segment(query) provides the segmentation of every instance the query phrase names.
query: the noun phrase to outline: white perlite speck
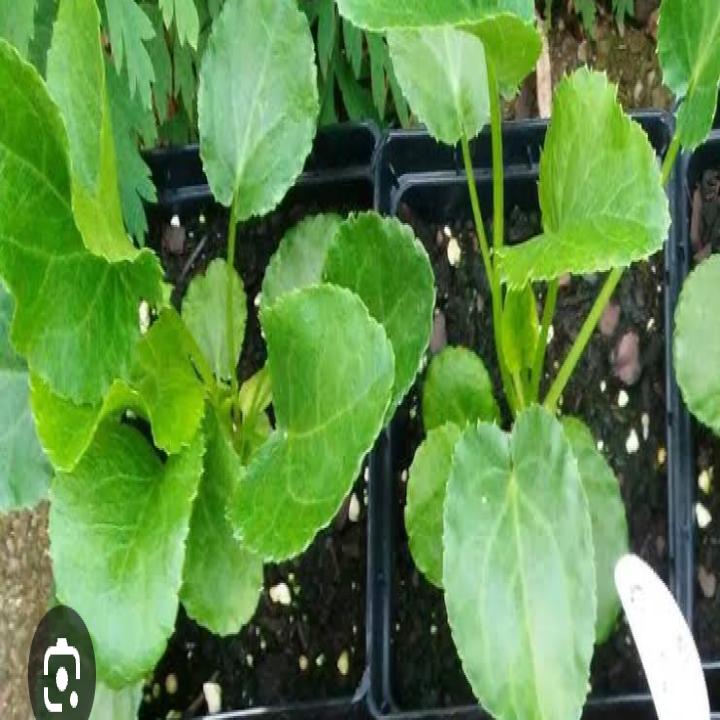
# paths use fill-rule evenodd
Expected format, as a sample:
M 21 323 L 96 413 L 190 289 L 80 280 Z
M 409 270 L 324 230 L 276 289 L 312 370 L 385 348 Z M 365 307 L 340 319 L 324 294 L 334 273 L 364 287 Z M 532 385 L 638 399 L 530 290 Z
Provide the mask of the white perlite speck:
M 459 244 L 455 238 L 451 238 L 448 244 L 447 249 L 447 253 L 448 261 L 452 267 L 456 267 L 459 265 L 461 258 L 462 253 Z
M 705 506 L 700 503 L 696 503 L 695 507 L 695 511 L 697 523 L 700 529 L 704 529 L 708 527 L 712 521 L 712 517 L 710 513 Z
M 308 670 L 309 664 L 308 658 L 304 655 L 301 655 L 298 660 L 299 668 L 301 672 L 304 672 Z
M 349 505 L 348 510 L 348 518 L 350 522 L 355 523 L 359 520 L 361 510 L 359 501 L 354 492 L 351 496 Z
M 638 451 L 639 447 L 639 440 L 636 430 L 632 429 L 626 441 L 626 450 L 628 454 L 634 454 Z
M 292 599 L 290 590 L 286 583 L 282 582 L 274 586 L 269 589 L 269 596 L 273 603 L 279 604 L 285 606 L 290 606 Z
M 601 393 L 604 393 L 606 391 L 607 385 L 606 380 L 605 382 L 604 380 L 600 382 L 600 389 Z
M 554 326 L 550 325 L 548 329 L 547 337 L 547 341 L 546 344 L 549 345 L 552 341 L 554 338 Z
M 140 331 L 142 335 L 146 334 L 149 328 L 150 324 L 150 309 L 149 305 L 146 301 L 142 301 L 139 306 L 139 321 Z
M 222 690 L 219 684 L 214 682 L 205 682 L 203 685 L 203 692 L 207 706 L 208 714 L 213 715 L 221 712 L 222 708 Z
M 178 215 L 173 215 L 171 219 L 170 225 L 174 228 L 179 228 L 181 227 L 181 223 Z
M 620 390 L 618 397 L 618 405 L 620 408 L 624 408 L 628 405 L 629 397 L 625 390 Z
M 254 307 L 259 308 L 261 304 L 262 300 L 262 293 L 258 293 L 255 297 L 254 302 Z
M 596 445 L 599 452 L 603 452 L 604 448 L 604 443 L 602 440 L 598 440 Z
M 711 478 L 710 474 L 707 470 L 703 470 L 700 474 L 698 478 L 698 486 L 705 494 L 709 494 L 711 487 Z
M 349 671 L 349 654 L 345 649 L 340 655 L 337 661 L 337 668 L 340 674 L 344 677 L 348 675 Z
M 650 419 L 648 413 L 643 413 L 641 417 L 642 431 L 643 438 L 646 442 L 649 437 Z

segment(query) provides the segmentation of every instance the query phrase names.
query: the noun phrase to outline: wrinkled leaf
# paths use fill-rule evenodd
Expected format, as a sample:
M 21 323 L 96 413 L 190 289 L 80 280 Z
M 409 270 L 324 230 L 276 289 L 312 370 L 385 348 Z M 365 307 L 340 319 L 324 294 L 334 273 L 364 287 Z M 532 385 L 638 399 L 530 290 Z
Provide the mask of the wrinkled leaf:
M 392 345 L 395 359 L 395 378 L 391 402 L 385 419 L 389 421 L 415 379 L 430 339 L 435 298 L 434 277 L 426 251 L 411 229 L 394 219 L 382 218 L 373 212 L 352 217 L 340 225 L 335 242 L 329 247 L 323 275 L 324 281 L 348 289 L 360 297 L 374 319 L 381 323 Z
M 703 423 L 720 436 L 720 328 L 718 324 L 718 306 L 720 302 L 720 256 L 713 256 L 696 268 L 685 282 L 676 312 L 674 344 L 674 358 L 677 380 L 689 409 Z
M 130 371 L 127 380 L 116 380 L 101 403 L 96 405 L 77 405 L 54 394 L 48 386 L 37 377 L 32 378 L 32 404 L 42 444 L 54 466 L 59 470 L 71 471 L 90 445 L 101 423 L 108 417 L 120 417 L 125 410 L 130 410 L 150 423 L 155 444 L 169 454 L 177 453 L 191 442 L 202 420 L 205 391 L 188 356 L 186 331 L 174 310 L 165 310 L 136 347 Z
M 189 615 L 217 635 L 236 634 L 251 618 L 255 611 L 263 581 L 263 565 L 261 559 L 247 550 L 233 535 L 233 531 L 226 517 L 228 504 L 245 472 L 229 440 L 225 435 L 213 411 L 209 409 L 205 419 L 206 450 L 203 473 L 197 498 L 194 502 L 180 597 Z
M 132 259 L 137 253 L 125 232 L 121 210 L 115 149 L 105 75 L 105 66 L 100 36 L 100 17 L 95 0 L 61 2 L 47 63 L 47 84 L 50 95 L 60 110 L 68 132 L 72 177 L 73 213 L 86 245 L 91 251 L 112 261 Z
M 51 470 L 40 445 L 30 407 L 28 370 L 25 361 L 14 352 L 10 342 L 10 321 L 13 310 L 13 299 L 0 284 L 0 513 L 33 506 L 45 497 L 50 480 Z
M 197 48 L 199 32 L 199 17 L 195 4 L 195 0 L 160 0 L 159 5 L 163 13 L 164 23 L 166 28 L 170 29 L 174 17 L 177 31 L 177 34 L 181 44 L 188 43 L 192 48 Z
M 459 427 L 451 423 L 447 423 L 430 431 L 424 441 L 417 450 L 408 474 L 407 497 L 404 516 L 409 546 L 414 562 L 429 581 L 442 589 L 443 575 L 443 510 L 455 447 L 462 433 Z
M 320 283 L 328 249 L 335 239 L 342 218 L 333 214 L 311 216 L 299 223 L 284 236 L 277 250 L 271 258 L 263 281 L 261 298 L 263 307 L 269 307 L 280 297 L 288 292 Z
M 596 605 L 591 521 L 576 462 L 559 422 L 545 409 L 534 407 L 519 414 L 511 436 L 486 423 L 468 427 L 456 447 L 444 510 L 444 534 L 443 581 L 449 621 L 466 676 L 478 700 L 491 715 L 509 720 L 579 718 L 587 695 L 590 664 L 593 652 Z
M 371 318 L 362 302 L 347 290 L 325 285 L 290 293 L 262 312 L 262 324 L 266 336 L 277 428 L 254 458 L 230 505 L 230 519 L 239 537 L 266 560 L 277 561 L 295 556 L 308 546 L 317 532 L 331 521 L 357 478 L 363 459 L 381 430 L 390 399 L 394 375 L 393 350 L 381 326 Z
M 30 43 L 34 35 L 34 16 L 37 0 L 1 0 L 0 5 L 0 39 L 6 40 L 16 47 L 21 56 L 28 58 Z
M 432 430 L 450 422 L 462 428 L 467 424 L 482 421 L 490 422 L 499 420 L 500 412 L 493 396 L 492 382 L 480 357 L 473 352 L 461 347 L 448 347 L 435 357 L 430 364 L 423 386 L 422 399 L 422 407 L 424 427 L 428 433 Z
M 198 103 L 202 160 L 215 198 L 228 207 L 237 195 L 238 221 L 267 213 L 276 206 L 301 172 L 314 138 L 319 110 L 313 42 L 305 17 L 291 0 L 237 0 L 227 3 L 215 24 L 202 62 Z
M 145 43 L 155 37 L 155 32 L 148 17 L 134 0 L 105 0 L 105 5 L 113 57 L 119 73 L 126 66 L 129 80 L 131 94 L 138 93 L 144 107 L 151 107 L 151 86 L 155 79 L 154 69 Z
M 139 710 L 142 699 L 142 694 L 143 687 L 142 683 L 136 683 L 115 691 L 102 682 L 98 681 L 95 690 L 92 709 L 89 720 L 137 720 Z
M 105 423 L 98 431 L 91 447 L 72 473 L 58 475 L 51 486 L 50 541 L 58 598 L 81 614 L 92 636 L 99 675 L 114 689 L 142 678 L 158 661 L 174 628 L 192 506 L 201 476 L 204 449 L 202 432 L 183 454 L 171 457 L 164 466 L 152 448 L 138 431 L 128 426 Z
M 718 87 L 720 83 L 720 4 L 715 0 L 662 0 L 658 30 L 658 55 L 663 74 L 664 83 L 682 103 L 677 113 L 677 125 L 676 132 L 684 148 L 691 151 L 705 140 L 711 130 L 718 97 Z
M 389 32 L 387 38 L 394 69 L 404 95 L 413 111 L 438 141 L 454 146 L 464 136 L 472 140 L 489 120 L 489 97 L 485 53 L 482 43 L 471 34 L 451 27 Z
M 502 319 L 502 341 L 506 363 L 511 374 L 515 375 L 532 368 L 539 337 L 539 328 L 537 308 L 535 297 L 532 287 L 528 285 L 522 290 L 516 291 L 510 290 L 506 296 Z
M 227 281 L 228 263 L 223 259 L 216 259 L 209 265 L 205 274 L 196 276 L 190 285 L 183 301 L 182 318 L 195 339 L 218 380 L 230 380 L 229 369 L 236 366 L 240 356 L 244 337 L 247 318 L 247 300 L 241 278 L 234 270 L 232 283 L 233 303 L 233 347 L 228 349 L 227 332 Z
M 597 596 L 597 614 L 595 630 L 595 642 L 599 646 L 609 639 L 615 627 L 621 607 L 614 580 L 615 567 L 622 556 L 628 553 L 629 545 L 627 519 L 618 481 L 604 457 L 597 449 L 591 432 L 581 421 L 574 418 L 565 418 L 562 423 L 565 434 L 577 461 L 581 479 L 588 502 L 592 526 L 595 563 Z
M 9 45 L 0 42 L 0 118 L 0 167 L 0 273 L 17 304 L 11 335 L 16 350 L 28 359 L 29 368 L 51 384 L 54 391 L 79 403 L 99 401 L 114 379 L 127 371 L 135 342 L 139 339 L 138 307 L 143 298 L 154 304 L 160 301 L 162 271 L 154 255 L 144 250 L 132 261 L 111 262 L 88 252 L 73 219 L 65 128 L 35 69 L 24 63 Z M 92 358 L 92 362 L 78 362 L 78 358 Z
M 540 199 L 544 234 L 517 246 L 504 248 L 500 256 L 500 270 L 510 287 L 521 288 L 529 281 L 550 280 L 567 273 L 582 275 L 627 266 L 660 250 L 667 236 L 670 220 L 667 198 L 661 184 L 657 158 L 647 136 L 640 126 L 624 114 L 616 98 L 616 86 L 609 84 L 605 75 L 582 69 L 562 81 L 556 90 L 552 118 L 545 142 L 540 168 Z
M 451 0 L 423 0 L 423 2 L 397 2 L 397 0 L 336 0 L 340 14 L 358 27 L 375 31 L 383 31 L 391 29 L 415 29 L 431 27 L 469 25 L 489 16 L 505 13 L 511 13 L 526 21 L 534 20 L 535 9 L 533 0 Z

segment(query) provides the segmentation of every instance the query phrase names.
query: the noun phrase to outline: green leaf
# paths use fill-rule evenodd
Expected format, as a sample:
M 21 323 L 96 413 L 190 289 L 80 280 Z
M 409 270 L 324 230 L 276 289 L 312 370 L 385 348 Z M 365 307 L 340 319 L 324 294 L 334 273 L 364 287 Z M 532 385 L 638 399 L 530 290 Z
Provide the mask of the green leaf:
M 109 34 L 116 66 L 120 72 L 126 64 L 131 91 L 133 95 L 137 92 L 144 107 L 151 107 L 151 86 L 155 78 L 152 62 L 144 43 L 155 37 L 155 32 L 148 17 L 134 0 L 104 0 L 108 19 Z
M 155 36 L 144 42 L 154 70 L 154 79 L 153 86 L 154 104 L 161 124 L 166 122 L 173 103 L 173 73 L 172 60 L 166 39 L 162 14 L 158 6 L 144 3 L 139 6 L 150 21 Z M 132 100 L 136 100 L 141 106 L 152 112 L 152 105 L 146 106 L 139 97 L 130 96 Z
M 212 191 L 218 201 L 229 207 L 236 196 L 238 221 L 273 210 L 301 172 L 312 145 L 319 110 L 313 42 L 305 17 L 291 0 L 236 0 L 226 4 L 214 27 L 201 67 L 198 106 L 202 158 Z
M 342 21 L 344 43 L 346 54 L 350 61 L 355 77 L 359 80 L 362 72 L 363 54 L 363 32 L 346 20 Z
M 0 116 L 6 119 L 0 126 L 0 239 L 0 273 L 17 304 L 12 329 L 12 341 L 17 351 L 27 358 L 30 369 L 50 383 L 54 391 L 79 403 L 99 401 L 115 378 L 126 374 L 135 343 L 139 337 L 138 308 L 142 298 L 155 305 L 161 298 L 161 269 L 154 255 L 144 250 L 131 261 L 110 262 L 87 251 L 72 214 L 67 139 L 62 121 L 34 68 L 23 62 L 11 47 L 0 41 Z M 78 362 L 82 358 L 92 358 L 92 362 Z
M 204 450 L 202 432 L 184 453 L 172 457 L 163 465 L 152 448 L 138 431 L 128 426 L 107 423 L 101 426 L 89 450 L 72 473 L 56 476 L 51 487 L 50 542 L 58 598 L 81 614 L 92 636 L 98 673 L 112 688 L 118 688 L 142 678 L 158 661 L 174 628 L 192 506 L 201 476 Z
M 424 427 L 428 433 L 432 430 L 450 422 L 462 428 L 467 424 L 482 421 L 492 422 L 500 420 L 500 412 L 493 396 L 492 382 L 480 357 L 473 352 L 461 347 L 447 347 L 431 361 L 424 383 L 422 395 L 422 407 Z
M 527 370 L 532 369 L 539 336 L 539 328 L 537 308 L 533 288 L 529 285 L 522 290 L 516 291 L 510 290 L 506 296 L 502 319 L 502 341 L 506 363 L 509 371 L 513 376 Z
M 6 40 L 16 47 L 21 56 L 28 58 L 30 43 L 34 35 L 34 17 L 37 0 L 0 0 L 0 39 Z
M 542 40 L 533 20 L 524 21 L 515 15 L 507 14 L 499 14 L 487 18 L 464 29 L 479 37 L 483 44 L 488 62 L 492 62 L 501 92 L 508 97 L 514 95 L 522 81 L 534 70 L 542 49 Z
M 108 97 L 105 81 L 105 66 L 100 36 L 100 17 L 95 0 L 77 0 L 61 3 L 55 26 L 52 45 L 48 55 L 47 84 L 50 95 L 61 112 L 68 132 L 72 173 L 73 213 L 86 245 L 91 251 L 112 261 L 132 259 L 137 253 L 125 232 L 122 218 L 114 142 Z
M 318 62 L 321 73 L 324 78 L 327 78 L 327 72 L 330 60 L 336 46 L 335 40 L 337 27 L 337 20 L 334 0 L 318 0 L 318 25 L 317 46 Z
M 242 416 L 242 421 L 235 445 L 243 465 L 247 465 L 252 459 L 257 451 L 269 437 L 273 429 L 266 411 L 272 402 L 272 389 L 269 371 L 267 365 L 242 384 L 239 391 L 238 403 Z
M 193 53 L 188 47 L 180 47 L 176 41 L 173 56 L 175 76 L 175 81 L 178 96 L 182 98 L 184 104 L 189 116 L 194 116 L 194 107 L 197 85 L 193 63 Z
M 106 61 L 106 76 L 116 154 L 120 197 L 123 217 L 128 231 L 142 246 L 148 227 L 143 202 L 154 203 L 157 198 L 150 170 L 140 153 L 139 140 L 152 147 L 157 139 L 157 130 L 153 111 L 142 106 L 139 99 L 131 97 L 127 90 L 126 80 L 120 77 L 112 64 Z
M 720 256 L 713 256 L 696 268 L 685 282 L 675 316 L 674 359 L 678 383 L 690 411 L 702 422 L 720 436 L 720 336 L 717 311 L 720 300 Z
M 96 685 L 92 709 L 89 720 L 137 720 L 139 710 L 142 699 L 142 694 L 143 687 L 142 683 L 136 683 L 125 687 L 119 690 L 114 690 L 99 680 Z
M 208 267 L 205 274 L 196 276 L 189 287 L 182 308 L 182 317 L 218 380 L 230 380 L 228 368 L 237 366 L 242 348 L 247 318 L 247 299 L 241 279 L 235 270 L 232 274 L 233 311 L 233 346 L 229 349 L 227 338 L 227 281 L 228 265 L 224 259 L 216 259 Z
M 308 546 L 317 532 L 332 520 L 358 475 L 363 459 L 381 430 L 390 398 L 394 375 L 393 350 L 381 326 L 373 320 L 359 298 L 348 291 L 332 286 L 319 286 L 290 293 L 262 312 L 262 323 L 266 338 L 277 428 L 255 456 L 229 507 L 230 519 L 238 537 L 269 562 L 294 557 Z
M 174 17 L 177 31 L 177 34 L 181 44 L 188 43 L 192 48 L 197 48 L 197 44 L 199 35 L 199 18 L 194 0 L 159 0 L 159 5 L 163 15 L 165 26 L 169 31 Z
M 50 480 L 51 470 L 40 445 L 30 407 L 28 370 L 25 361 L 14 352 L 10 342 L 10 321 L 13 311 L 13 301 L 0 282 L 0 513 L 33 506 L 45 497 Z
M 174 310 L 165 310 L 137 346 L 127 380 L 116 380 L 101 403 L 96 405 L 77 405 L 54 394 L 48 386 L 37 377 L 32 378 L 32 404 L 42 444 L 54 466 L 59 470 L 71 471 L 89 447 L 101 423 L 108 417 L 119 417 L 128 409 L 147 420 L 151 425 L 155 445 L 171 455 L 177 453 L 192 442 L 202 419 L 205 392 L 189 359 L 187 331 Z
M 487 72 L 483 43 L 471 34 L 451 27 L 389 32 L 387 38 L 394 69 L 404 95 L 413 111 L 437 140 L 453 146 L 464 136 L 470 139 L 476 136 L 489 120 L 489 102 Z
M 576 462 L 559 422 L 546 410 L 536 406 L 517 415 L 512 435 L 504 434 L 497 426 L 484 423 L 467 428 L 456 448 L 445 502 L 443 580 L 449 622 L 464 670 L 476 697 L 492 716 L 509 720 L 579 718 L 587 695 L 590 664 L 593 652 L 596 603 L 591 521 Z
M 462 433 L 461 429 L 452 423 L 448 423 L 430 431 L 416 452 L 414 459 L 409 471 L 407 487 L 407 498 L 404 515 L 409 545 L 414 562 L 428 580 L 438 587 L 442 589 L 443 567 L 443 510 L 455 447 Z
M 394 219 L 382 218 L 374 213 L 365 213 L 350 218 L 340 225 L 335 242 L 329 247 L 323 275 L 324 281 L 350 290 L 360 297 L 372 317 L 382 325 L 392 345 L 395 362 L 395 377 L 391 402 L 386 415 L 388 422 L 414 381 L 429 343 L 432 328 L 435 299 L 434 275 L 426 251 L 411 229 Z
M 386 109 L 388 89 L 388 83 L 386 75 L 386 66 L 390 64 L 390 58 L 384 38 L 380 35 L 375 33 L 367 33 L 368 50 L 370 59 L 371 81 L 371 87 L 375 106 L 380 118 L 383 119 L 385 115 Z
M 245 473 L 229 439 L 225 435 L 212 409 L 206 413 L 205 430 L 207 448 L 198 496 L 194 504 L 188 539 L 182 587 L 180 597 L 189 615 L 214 633 L 220 635 L 236 634 L 251 618 L 255 611 L 263 581 L 263 565 L 261 559 L 247 550 L 233 535 L 233 531 L 226 517 L 228 503 Z
M 374 119 L 376 114 L 371 91 L 358 81 L 354 75 L 347 59 L 340 54 L 335 64 L 335 72 L 342 95 L 345 108 L 350 120 L 356 122 L 369 119 Z
M 283 295 L 289 292 L 321 283 L 323 269 L 328 249 L 335 239 L 342 220 L 339 216 L 331 214 L 308 217 L 293 228 L 284 236 L 277 250 L 271 258 L 263 280 L 261 298 L 263 307 L 270 307 Z
M 28 58 L 36 68 L 41 75 L 45 76 L 47 55 L 51 42 L 54 23 L 58 10 L 58 0 L 37 0 L 37 8 L 35 14 L 35 25 L 34 36 L 30 44 Z M 12 3 L 13 6 L 18 3 Z
M 581 479 L 588 502 L 592 525 L 597 595 L 597 614 L 595 630 L 596 645 L 601 645 L 608 639 L 614 630 L 621 607 L 614 580 L 615 567 L 620 558 L 629 551 L 629 536 L 626 515 L 618 481 L 604 457 L 597 449 L 591 432 L 579 419 L 565 418 L 562 423 L 565 434 L 577 461 Z
M 397 2 L 397 0 L 336 0 L 341 15 L 352 22 L 356 26 L 364 29 L 382 32 L 391 29 L 415 29 L 445 26 L 469 25 L 479 21 L 486 17 L 503 13 L 511 13 L 526 21 L 534 20 L 535 9 L 533 0 L 451 0 L 425 0 L 421 2 Z
M 660 250 L 666 238 L 670 223 L 668 200 L 662 187 L 657 159 L 647 136 L 640 126 L 624 114 L 616 98 L 617 87 L 607 82 L 606 76 L 583 68 L 561 82 L 556 90 L 552 119 L 548 131 L 541 160 L 539 193 L 543 219 L 544 234 L 517 246 L 504 248 L 500 255 L 500 271 L 511 288 L 523 288 L 528 281 L 551 280 L 567 273 L 580 275 L 627 266 Z
M 658 54 L 665 85 L 683 102 L 678 111 L 676 132 L 684 149 L 692 150 L 704 141 L 711 130 L 718 97 L 718 87 L 720 83 L 720 5 L 714 0 L 696 0 L 689 2 L 682 0 L 662 0 L 658 31 Z

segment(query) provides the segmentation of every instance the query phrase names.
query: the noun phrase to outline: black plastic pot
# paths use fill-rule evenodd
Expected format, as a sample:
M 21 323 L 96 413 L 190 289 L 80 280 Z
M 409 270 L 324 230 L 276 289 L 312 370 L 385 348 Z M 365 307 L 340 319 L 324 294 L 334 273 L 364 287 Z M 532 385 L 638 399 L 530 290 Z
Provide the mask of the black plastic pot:
M 715 131 L 707 142 L 691 154 L 685 155 L 681 161 L 678 188 L 678 221 L 681 231 L 678 236 L 679 245 L 678 252 L 688 259 L 685 269 L 693 262 L 690 236 L 693 196 L 701 181 L 704 171 L 712 169 L 720 169 L 720 131 Z M 695 420 L 691 419 L 692 436 L 688 445 L 690 464 L 683 490 L 687 494 L 685 523 L 687 530 L 688 542 L 684 546 L 687 557 L 688 574 L 686 580 L 688 587 L 688 617 L 699 641 L 702 632 L 699 615 L 696 611 L 699 592 L 697 577 L 697 565 L 700 561 L 698 554 L 698 532 L 695 521 L 694 506 L 697 499 L 707 503 L 708 498 L 698 497 L 697 482 L 699 469 L 696 465 L 696 452 L 701 434 L 711 435 L 710 431 L 703 429 Z M 718 638 L 718 646 L 714 652 L 709 650 L 703 653 L 703 660 L 706 671 L 711 680 L 711 691 L 716 702 L 715 707 L 720 707 L 720 638 Z M 716 483 L 711 490 L 712 495 L 717 493 Z M 709 531 L 719 521 L 715 517 Z
M 372 124 L 341 125 L 319 132 L 303 173 L 282 204 L 281 208 L 301 206 L 323 210 L 345 207 L 358 210 L 373 209 L 374 159 L 380 133 Z M 152 223 L 166 223 L 173 215 L 178 215 L 182 223 L 201 212 L 210 215 L 215 204 L 205 176 L 197 146 L 175 149 L 160 149 L 147 154 L 146 158 L 151 168 L 158 195 L 158 204 L 149 209 Z M 279 707 L 261 707 L 227 712 L 220 716 L 225 720 L 242 720 L 265 717 L 305 720 L 365 717 L 369 673 L 365 664 L 361 671 L 359 684 L 346 696 L 328 700 L 296 703 Z M 242 253 L 243 231 L 241 226 L 238 237 Z M 336 658 L 328 658 L 328 664 L 334 668 Z M 369 645 L 361 635 L 358 644 Z M 366 646 L 365 653 L 366 663 L 371 651 Z M 367 584 L 368 594 L 372 585 L 368 577 Z M 363 599 L 363 608 L 371 606 Z
M 371 561 L 374 571 L 372 601 L 369 618 L 371 646 L 370 667 L 370 704 L 373 714 L 415 720 L 430 720 L 443 717 L 482 718 L 488 716 L 475 706 L 409 710 L 397 702 L 394 679 L 403 669 L 396 667 L 392 643 L 395 621 L 394 586 L 397 581 L 396 560 L 397 542 L 401 532 L 397 510 L 399 469 L 397 462 L 403 425 L 396 420 L 382 436 L 372 457 L 370 505 L 371 529 Z M 445 223 L 450 220 L 471 218 L 464 168 L 457 151 L 439 146 L 424 132 L 391 133 L 384 139 L 376 169 L 376 207 L 389 215 L 410 211 L 427 223 Z M 666 398 L 668 543 L 669 585 L 684 612 L 689 612 L 692 599 L 692 568 L 688 552 L 693 504 L 687 493 L 687 479 L 690 471 L 689 422 L 671 369 L 670 334 L 666 335 Z M 540 153 L 544 139 L 546 122 L 508 123 L 503 130 L 506 208 L 516 205 L 528 211 L 537 208 L 537 183 Z M 590 699 L 583 718 L 655 718 L 648 695 L 599 697 Z M 687 270 L 687 259 L 675 238 L 676 227 L 672 227 L 664 258 L 664 322 L 669 329 L 682 280 Z M 486 131 L 472 144 L 472 156 L 484 218 L 491 216 L 492 188 L 490 134 Z M 666 114 L 650 112 L 636 115 L 661 158 L 672 140 L 673 119 Z M 671 179 L 669 193 L 672 215 L 675 217 L 676 185 Z

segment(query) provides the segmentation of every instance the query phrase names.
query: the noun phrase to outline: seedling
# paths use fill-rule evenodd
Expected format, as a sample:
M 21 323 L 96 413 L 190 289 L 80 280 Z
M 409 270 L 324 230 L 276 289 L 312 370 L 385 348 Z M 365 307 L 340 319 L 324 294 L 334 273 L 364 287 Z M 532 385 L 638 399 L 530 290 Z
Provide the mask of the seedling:
M 3 510 L 35 504 L 49 489 L 51 555 L 58 599 L 80 613 L 92 634 L 103 699 L 117 690 L 134 703 L 138 682 L 153 669 L 173 631 L 180 600 L 191 617 L 218 634 L 235 634 L 253 616 L 263 580 L 263 562 L 285 560 L 301 553 L 338 511 L 359 473 L 364 456 L 414 380 L 430 337 L 434 296 L 431 266 L 420 244 L 408 229 L 370 213 L 345 219 L 324 216 L 307 220 L 285 237 L 266 277 L 260 318 L 268 353 L 267 365 L 240 384 L 237 373 L 247 318 L 247 297 L 235 268 L 237 223 L 273 211 L 300 174 L 313 141 L 319 110 L 313 44 L 306 20 L 293 0 L 229 0 L 214 25 L 200 73 L 199 116 L 202 161 L 215 198 L 230 209 L 227 260 L 217 259 L 190 286 L 179 313 L 167 303 L 160 265 L 151 251 L 134 249 L 122 222 L 98 12 L 94 0 L 62 0 L 48 59 L 47 84 L 5 41 L 0 44 L 0 277 L 6 287 L 0 294 L 0 361 L 4 379 L 0 496 Z
M 535 64 L 541 49 L 532 0 L 497 0 L 415 4 L 381 0 L 337 0 L 341 13 L 359 27 L 387 34 L 392 61 L 410 108 L 439 142 L 461 146 L 479 249 L 491 291 L 495 347 L 509 421 L 507 433 L 498 426 L 501 417 L 484 364 L 471 350 L 452 347 L 433 359 L 421 395 L 426 436 L 410 468 L 406 521 L 412 557 L 431 582 L 443 588 L 452 633 L 469 682 L 484 708 L 502 720 L 570 720 L 579 717 L 586 697 L 593 646 L 607 640 L 615 625 L 620 606 L 613 584 L 614 563 L 627 550 L 628 532 L 618 483 L 586 426 L 576 418 L 555 419 L 559 400 L 626 267 L 661 250 L 671 222 L 664 189 L 681 146 L 693 147 L 710 131 L 720 70 L 720 8 L 711 0 L 693 4 L 664 0 L 660 22 L 659 51 L 667 85 L 682 99 L 675 136 L 661 168 L 642 128 L 624 114 L 605 75 L 582 69 L 559 83 L 540 165 L 539 191 L 543 233 L 519 246 L 504 246 L 504 190 L 500 98 L 514 93 Z M 560 276 L 608 273 L 593 307 L 544 398 L 540 397 L 547 339 L 556 304 Z M 493 243 L 486 237 L 471 159 L 470 141 L 490 121 L 493 165 Z M 538 310 L 539 283 L 546 283 L 541 316 Z

